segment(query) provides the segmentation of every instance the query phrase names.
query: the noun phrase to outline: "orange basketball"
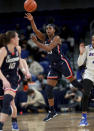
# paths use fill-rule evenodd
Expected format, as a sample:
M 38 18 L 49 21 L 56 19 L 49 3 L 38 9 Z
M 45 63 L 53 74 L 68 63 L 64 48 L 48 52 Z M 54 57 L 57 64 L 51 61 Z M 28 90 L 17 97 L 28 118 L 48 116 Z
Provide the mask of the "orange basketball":
M 33 12 L 37 9 L 37 5 L 36 1 L 32 0 L 26 0 L 24 3 L 24 9 L 28 12 Z

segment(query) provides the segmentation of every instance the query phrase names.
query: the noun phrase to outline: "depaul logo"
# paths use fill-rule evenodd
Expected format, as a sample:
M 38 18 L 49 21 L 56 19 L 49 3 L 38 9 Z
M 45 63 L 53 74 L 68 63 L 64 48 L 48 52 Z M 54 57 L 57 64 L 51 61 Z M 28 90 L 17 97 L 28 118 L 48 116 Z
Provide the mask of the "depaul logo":
M 89 56 L 94 56 L 94 53 L 89 53 Z

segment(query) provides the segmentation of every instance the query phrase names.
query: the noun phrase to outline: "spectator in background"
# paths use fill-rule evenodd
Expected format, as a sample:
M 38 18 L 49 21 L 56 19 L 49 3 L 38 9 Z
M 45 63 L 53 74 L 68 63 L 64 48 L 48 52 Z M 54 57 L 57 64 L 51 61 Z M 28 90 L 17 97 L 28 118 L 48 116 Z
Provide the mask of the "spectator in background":
M 16 24 L 16 31 L 20 36 L 21 32 L 20 25 L 18 24 Z
M 37 81 L 36 82 L 38 86 L 38 90 L 44 90 L 46 85 L 47 85 L 47 78 L 46 80 L 43 73 L 39 73 L 37 77 Z
M 23 31 L 20 35 L 20 39 L 19 43 L 22 48 L 24 46 L 22 45 L 26 42 L 23 41 L 26 41 L 26 38 Z
M 29 69 L 30 73 L 36 76 L 41 72 L 45 71 L 44 70 L 42 66 L 36 61 L 32 58 L 34 57 L 29 56 L 28 59 Z
M 38 48 L 38 46 L 33 42 L 31 38 L 33 37 L 31 36 L 35 34 L 33 33 L 31 33 L 30 36 L 30 38 L 27 42 L 27 43 L 30 47 L 34 49 L 34 48 Z
M 83 79 L 82 77 L 86 66 L 85 65 L 81 65 L 83 66 L 78 67 L 77 74 L 77 79 L 80 83 Z
M 21 103 L 21 107 L 26 109 L 27 111 L 28 109 L 32 111 L 30 112 L 38 112 L 38 109 L 43 109 L 41 108 L 45 109 L 46 105 L 45 107 L 45 101 L 42 95 L 39 91 L 33 89 L 29 89 L 27 92 L 27 101 Z
M 67 40 L 68 36 L 69 38 L 70 31 L 69 27 L 67 25 L 63 25 L 61 29 L 61 35 L 60 33 L 61 38 L 64 38 L 62 39 Z
M 26 29 L 26 35 L 27 41 L 29 39 L 31 32 L 32 34 L 32 29 L 31 25 L 28 25 Z
M 61 34 L 60 35 L 62 39 L 63 43 L 63 45 L 65 48 L 65 50 L 70 51 L 71 55 L 74 61 L 74 56 L 73 58 L 74 54 L 75 40 L 74 41 L 73 33 L 70 28 L 66 25 L 64 25 L 61 30 Z M 69 55 L 68 57 L 70 57 Z M 74 63 L 73 64 L 74 66 Z
M 36 58 L 38 53 L 39 53 L 39 49 L 36 44 L 32 41 L 32 39 L 31 38 L 33 34 L 34 36 L 34 33 L 31 33 L 29 38 L 27 42 L 27 48 L 31 53 L 31 54 L 34 58 L 35 59 Z
M 25 86 L 27 87 L 28 84 L 28 88 L 31 89 L 35 89 L 39 91 L 43 91 L 44 90 L 47 83 L 47 79 L 45 79 L 44 74 L 45 73 L 40 72 L 42 73 L 39 73 L 34 82 L 33 80 L 34 80 L 32 76 L 32 81 L 30 80 L 29 80 L 27 85 Z
M 65 99 L 69 99 L 69 102 L 67 106 L 69 108 L 73 108 L 71 109 L 75 108 L 75 110 L 77 110 L 81 109 L 81 102 L 82 96 L 82 92 L 80 91 L 76 88 L 72 86 L 70 86 L 70 89 L 66 92 L 65 97 Z
M 29 57 L 28 56 L 30 55 L 30 53 L 27 49 L 27 41 L 25 39 L 22 44 L 21 57 L 21 58 L 25 59 Z

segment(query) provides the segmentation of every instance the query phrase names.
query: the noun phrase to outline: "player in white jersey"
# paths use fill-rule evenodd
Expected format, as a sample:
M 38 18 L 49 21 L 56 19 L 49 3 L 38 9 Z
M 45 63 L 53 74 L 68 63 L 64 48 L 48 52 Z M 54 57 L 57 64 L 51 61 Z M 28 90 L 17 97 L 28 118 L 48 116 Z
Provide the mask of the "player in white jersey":
M 93 43 L 87 46 L 83 45 L 85 44 L 80 44 L 80 53 L 78 59 L 78 66 L 82 66 L 85 62 L 86 64 L 86 68 L 83 75 L 83 91 L 82 106 L 82 117 L 80 122 L 80 126 L 87 126 L 88 124 L 87 119 L 88 103 L 89 96 L 91 91 L 93 87 L 94 81 L 94 35 L 92 35 L 92 38 L 91 43 Z

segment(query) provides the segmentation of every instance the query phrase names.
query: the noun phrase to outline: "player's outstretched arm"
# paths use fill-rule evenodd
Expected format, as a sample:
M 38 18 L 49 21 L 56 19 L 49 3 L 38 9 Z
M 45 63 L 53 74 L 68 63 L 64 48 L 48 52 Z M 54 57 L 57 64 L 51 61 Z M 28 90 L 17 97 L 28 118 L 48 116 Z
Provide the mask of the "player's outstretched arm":
M 48 45 L 44 45 L 44 44 L 39 42 L 37 39 L 37 37 L 33 35 L 32 38 L 32 39 L 36 45 L 40 48 L 44 49 L 45 51 L 49 52 L 59 44 L 61 44 L 61 40 L 59 36 L 55 36 L 51 43 Z
M 30 13 L 26 13 L 25 15 L 25 19 L 26 18 L 31 22 L 32 28 L 35 33 L 40 40 L 45 41 L 45 37 L 46 38 L 44 33 L 43 33 L 39 30 L 38 29 L 36 25 L 33 17 Z

